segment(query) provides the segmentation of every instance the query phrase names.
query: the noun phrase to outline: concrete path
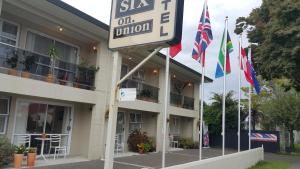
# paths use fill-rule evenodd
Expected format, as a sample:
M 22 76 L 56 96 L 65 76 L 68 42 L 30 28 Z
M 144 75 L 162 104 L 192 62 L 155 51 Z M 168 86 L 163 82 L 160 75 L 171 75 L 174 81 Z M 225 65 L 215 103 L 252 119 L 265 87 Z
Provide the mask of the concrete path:
M 300 156 L 295 156 L 285 155 L 273 154 L 269 153 L 265 153 L 265 160 L 268 161 L 279 162 L 283 162 L 291 164 L 292 168 L 293 169 L 300 169 Z

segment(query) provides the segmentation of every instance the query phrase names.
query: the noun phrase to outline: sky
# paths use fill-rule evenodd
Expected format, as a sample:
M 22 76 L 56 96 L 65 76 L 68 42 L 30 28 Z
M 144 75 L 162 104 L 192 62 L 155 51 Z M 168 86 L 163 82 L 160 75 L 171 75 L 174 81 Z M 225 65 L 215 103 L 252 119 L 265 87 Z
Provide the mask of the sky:
M 234 48 L 234 52 L 230 54 L 230 58 L 232 73 L 227 76 L 226 89 L 227 92 L 231 90 L 235 91 L 235 95 L 237 98 L 238 90 L 238 76 L 239 72 L 238 63 L 238 35 L 234 34 L 235 23 L 237 18 L 242 16 L 247 17 L 253 9 L 259 7 L 263 0 L 208 0 L 208 5 L 210 16 L 213 35 L 214 39 L 207 49 L 206 60 L 206 68 L 205 75 L 213 79 L 213 83 L 204 84 L 204 98 L 206 102 L 211 102 L 212 93 L 223 93 L 223 78 L 217 79 L 214 78 L 218 54 L 220 47 L 221 39 L 225 24 L 225 17 L 229 16 L 228 27 Z M 204 0 L 185 0 L 182 43 L 183 49 L 174 59 L 186 65 L 201 73 L 200 64 L 191 58 L 191 55 L 199 19 L 202 12 Z M 62 0 L 82 11 L 109 25 L 111 5 L 111 0 Z M 244 47 L 248 46 L 246 37 L 244 34 L 242 43 Z M 242 73 L 242 86 L 247 86 L 247 84 L 244 77 Z

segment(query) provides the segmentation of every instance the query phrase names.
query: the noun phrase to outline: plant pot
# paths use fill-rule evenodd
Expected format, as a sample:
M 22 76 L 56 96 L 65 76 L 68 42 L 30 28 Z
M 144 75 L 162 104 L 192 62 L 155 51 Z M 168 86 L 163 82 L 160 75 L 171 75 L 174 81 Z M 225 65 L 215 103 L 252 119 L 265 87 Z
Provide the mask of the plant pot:
M 16 69 L 12 69 L 12 68 L 8 70 L 8 74 L 10 75 L 17 76 L 17 70 Z
M 22 72 L 21 75 L 21 77 L 26 78 L 30 78 L 31 74 L 28 72 Z
M 35 166 L 36 154 L 37 153 L 28 153 L 27 156 L 27 167 L 34 167 Z
M 53 75 L 52 74 L 48 74 L 46 78 L 46 81 L 50 83 L 54 83 L 55 79 Z
M 23 154 L 14 154 L 14 168 L 21 168 L 22 166 Z

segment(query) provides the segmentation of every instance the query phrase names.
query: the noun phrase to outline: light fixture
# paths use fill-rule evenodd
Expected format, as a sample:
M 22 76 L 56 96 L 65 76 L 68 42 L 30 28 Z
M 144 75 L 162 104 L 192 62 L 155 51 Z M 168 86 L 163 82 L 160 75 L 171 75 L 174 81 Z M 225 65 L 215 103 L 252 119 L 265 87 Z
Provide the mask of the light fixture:
M 130 57 L 127 59 L 132 60 L 132 57 Z
M 175 73 L 173 76 L 174 80 L 176 77 Z
M 155 68 L 153 71 L 154 74 L 157 74 L 158 72 L 157 68 L 156 70 Z
M 189 81 L 188 86 L 191 87 L 192 85 L 191 81 L 190 83 Z
M 58 26 L 59 33 L 60 31 L 61 33 L 64 29 L 60 26 Z

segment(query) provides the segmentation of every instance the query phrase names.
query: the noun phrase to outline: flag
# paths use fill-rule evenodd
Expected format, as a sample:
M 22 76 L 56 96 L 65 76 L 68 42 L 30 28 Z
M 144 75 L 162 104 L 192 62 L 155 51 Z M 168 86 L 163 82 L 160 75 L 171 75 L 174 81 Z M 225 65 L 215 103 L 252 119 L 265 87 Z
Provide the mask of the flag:
M 245 51 L 241 46 L 241 58 L 242 56 L 241 61 L 241 70 L 243 70 L 246 80 L 253 86 L 254 85 L 251 74 L 249 60 L 248 62 L 247 56 Z
M 221 45 L 219 53 L 218 61 L 215 76 L 215 78 L 219 78 L 223 76 L 224 76 L 224 72 L 225 52 L 225 47 L 224 43 L 225 39 L 225 32 L 224 30 L 222 38 Z M 226 74 L 230 74 L 231 72 L 230 59 L 229 55 L 232 51 L 233 53 L 233 47 L 230 36 L 228 30 L 227 33 L 227 41 L 226 46 L 227 50 L 226 55 L 226 70 L 225 68 Z
M 192 54 L 192 58 L 201 63 L 202 63 L 202 66 L 204 66 L 205 60 L 205 51 L 206 49 L 213 39 L 209 14 L 208 8 L 205 2 L 200 20 L 197 31 L 193 49 Z M 203 14 L 206 13 L 205 15 Z M 202 57 L 202 61 L 201 59 Z
M 251 76 L 253 81 L 253 85 L 252 86 L 254 87 L 257 94 L 260 94 L 260 86 L 259 82 L 256 77 L 256 73 L 252 64 L 251 62 L 250 64 L 250 68 Z
M 180 41 L 179 43 L 174 45 L 170 47 L 169 54 L 171 57 L 172 58 L 174 58 L 182 49 L 182 45 Z

